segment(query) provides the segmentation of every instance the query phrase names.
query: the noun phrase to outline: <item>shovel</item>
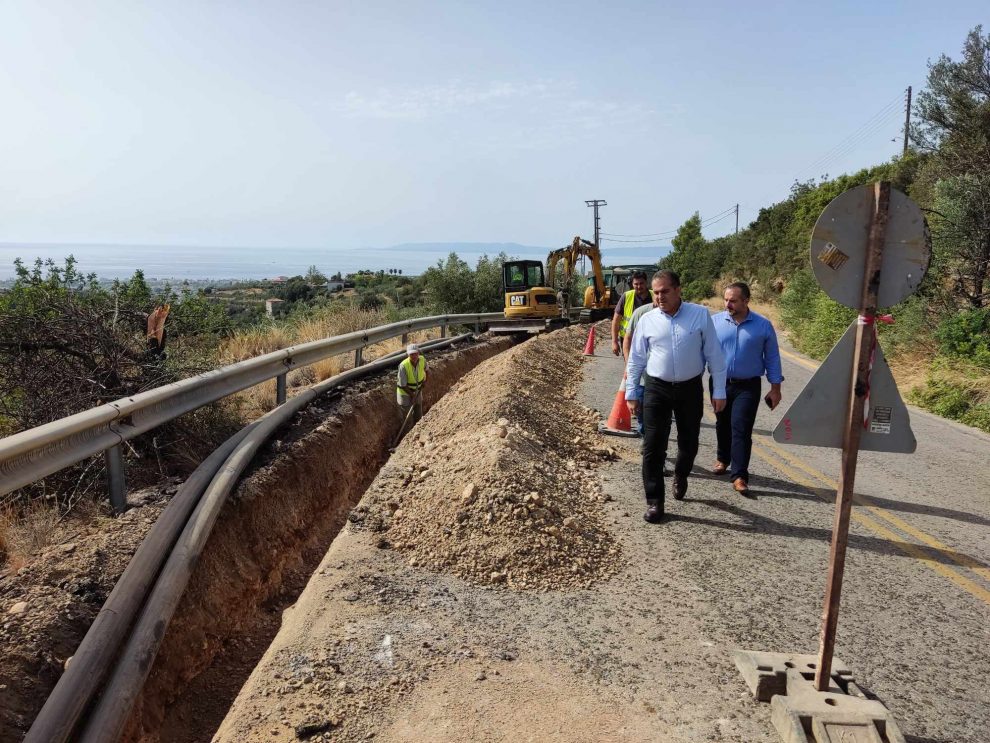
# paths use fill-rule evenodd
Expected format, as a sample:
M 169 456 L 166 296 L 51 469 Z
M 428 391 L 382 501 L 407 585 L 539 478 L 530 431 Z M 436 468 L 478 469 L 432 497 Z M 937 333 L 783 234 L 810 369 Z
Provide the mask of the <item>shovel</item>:
M 421 394 L 421 390 L 417 390 L 414 396 L 411 404 L 406 414 L 402 424 L 392 444 L 389 448 L 389 452 L 394 452 L 402 438 Z

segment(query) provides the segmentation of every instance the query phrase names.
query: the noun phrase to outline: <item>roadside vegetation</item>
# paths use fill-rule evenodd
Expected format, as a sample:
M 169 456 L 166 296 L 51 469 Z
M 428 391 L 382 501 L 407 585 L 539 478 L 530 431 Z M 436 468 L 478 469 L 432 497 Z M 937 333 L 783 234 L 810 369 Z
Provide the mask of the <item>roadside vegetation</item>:
M 990 37 L 978 26 L 968 34 L 959 60 L 943 55 L 929 65 L 927 88 L 921 92 L 914 107 L 909 150 L 903 157 L 850 174 L 793 184 L 789 198 L 760 210 L 757 219 L 737 234 L 706 241 L 702 235 L 700 215 L 694 213 L 680 228 L 660 266 L 680 272 L 686 298 L 699 300 L 714 295 L 731 280 L 748 280 L 758 301 L 777 303 L 783 325 L 796 347 L 813 357 L 823 359 L 855 317 L 855 311 L 835 303 L 820 290 L 809 269 L 808 247 L 815 220 L 828 203 L 848 188 L 885 179 L 914 199 L 926 214 L 933 238 L 933 258 L 921 291 L 890 310 L 895 324 L 879 326 L 881 342 L 897 376 L 918 381 L 908 391 L 908 400 L 935 413 L 990 432 Z
M 303 276 L 192 289 L 188 286 L 151 288 L 139 269 L 129 279 L 110 282 L 78 272 L 75 260 L 15 263 L 15 280 L 0 296 L 0 436 L 5 436 L 211 369 L 286 347 L 410 318 L 433 314 L 484 311 L 501 308 L 500 267 L 506 256 L 482 257 L 473 269 L 454 254 L 416 277 L 395 269 L 326 276 L 314 266 Z M 136 489 L 168 475 L 187 475 L 207 453 L 246 422 L 273 408 L 275 400 L 275 380 L 186 415 L 125 444 L 128 486 Z M 0 499 L 0 570 L 47 545 L 63 520 L 93 515 L 92 504 L 103 499 L 106 466 L 99 456 Z M 352 366 L 353 356 L 340 356 L 291 372 L 288 379 L 290 390 L 328 378 Z M 168 305 L 163 350 L 148 341 L 148 315 Z M 365 360 L 399 349 L 399 338 L 366 349 Z M 266 300 L 279 299 L 272 318 L 266 315 Z

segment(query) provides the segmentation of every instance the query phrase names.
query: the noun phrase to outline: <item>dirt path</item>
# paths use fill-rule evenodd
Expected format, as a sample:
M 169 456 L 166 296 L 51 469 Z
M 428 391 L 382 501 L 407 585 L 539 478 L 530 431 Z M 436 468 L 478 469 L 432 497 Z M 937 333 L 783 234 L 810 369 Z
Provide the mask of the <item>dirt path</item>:
M 635 443 L 595 440 L 593 422 L 570 396 L 597 402 L 603 381 L 592 376 L 580 385 L 582 333 L 574 329 L 542 337 L 480 366 L 465 381 L 472 394 L 451 395 L 424 418 L 419 440 L 406 442 L 372 486 L 359 513 L 361 529 L 351 525 L 340 534 L 216 735 L 218 741 L 323 739 L 404 741 L 645 740 L 758 742 L 775 740 L 767 709 L 751 701 L 728 656 L 703 623 L 711 610 L 705 593 L 670 569 L 674 546 L 641 521 L 638 493 L 597 487 L 602 445 L 615 446 L 621 457 L 606 470 L 629 470 L 635 458 Z M 494 457 L 506 484 L 499 494 L 513 493 L 518 482 L 512 472 L 530 472 L 530 464 L 543 462 L 542 476 L 570 487 L 546 498 L 549 506 L 577 507 L 560 493 L 582 492 L 581 523 L 598 532 L 596 539 L 614 547 L 577 565 L 583 579 L 566 583 L 556 571 L 552 548 L 544 544 L 549 580 L 535 574 L 533 565 L 504 552 L 506 579 L 494 578 L 488 571 L 456 570 L 496 554 L 494 545 L 475 542 L 459 563 L 430 548 L 422 567 L 417 549 L 394 548 L 389 529 L 374 530 L 378 505 L 402 496 L 398 511 L 436 512 L 435 530 L 420 522 L 419 530 L 445 533 L 447 514 L 437 488 L 419 505 L 415 489 L 403 491 L 403 476 L 435 447 L 447 462 L 466 462 L 462 455 L 482 458 L 477 450 L 451 451 L 455 437 L 472 433 L 448 423 L 473 419 L 495 448 L 500 418 L 507 418 L 508 438 L 543 440 L 543 457 L 523 446 L 513 450 L 513 457 Z M 494 504 L 494 522 L 515 525 L 515 549 L 537 545 L 553 524 L 513 515 L 526 497 Z M 527 393 L 517 369 L 539 363 L 558 394 L 530 389 L 528 408 L 539 409 L 553 429 L 528 430 L 529 417 L 517 408 L 514 416 L 504 411 Z M 596 461 L 575 462 L 562 446 L 577 439 Z M 514 568 L 528 564 L 527 588 L 516 585 Z M 461 496 L 462 478 L 450 484 L 448 498 Z M 560 365 L 574 384 L 558 385 Z M 478 533 L 504 534 L 506 529 L 478 527 Z M 479 488 L 485 496 L 498 480 Z M 588 366 L 609 366 L 603 358 Z M 572 516 L 561 508 L 560 521 Z

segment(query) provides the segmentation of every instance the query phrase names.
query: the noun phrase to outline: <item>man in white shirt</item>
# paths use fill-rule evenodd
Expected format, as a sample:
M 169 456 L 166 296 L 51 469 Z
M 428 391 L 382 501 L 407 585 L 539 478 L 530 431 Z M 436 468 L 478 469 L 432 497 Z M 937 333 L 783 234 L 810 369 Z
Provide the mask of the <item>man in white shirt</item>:
M 702 377 L 706 363 L 713 381 L 712 402 L 716 414 L 725 406 L 726 364 L 712 319 L 706 307 L 682 301 L 679 275 L 674 271 L 662 270 L 653 275 L 657 309 L 644 313 L 635 327 L 626 372 L 626 399 L 631 415 L 638 415 L 639 403 L 636 399 L 636 386 L 645 370 L 645 392 L 640 419 L 643 423 L 643 480 L 648 509 L 643 518 L 650 523 L 661 522 L 664 511 L 664 493 L 663 470 L 673 413 L 677 420 L 677 455 L 674 468 L 673 497 L 682 500 L 687 490 L 687 479 L 697 455 L 704 401 Z

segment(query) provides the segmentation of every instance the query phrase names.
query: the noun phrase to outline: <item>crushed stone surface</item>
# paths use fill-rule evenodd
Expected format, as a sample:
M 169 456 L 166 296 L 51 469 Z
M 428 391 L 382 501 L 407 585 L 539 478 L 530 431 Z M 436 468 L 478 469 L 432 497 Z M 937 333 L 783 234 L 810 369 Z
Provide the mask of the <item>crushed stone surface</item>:
M 515 590 L 587 587 L 613 573 L 621 557 L 617 543 L 605 526 L 602 504 L 610 498 L 601 488 L 595 470 L 602 462 L 615 458 L 615 452 L 594 431 L 600 416 L 575 400 L 581 359 L 559 334 L 547 334 L 505 352 L 465 376 L 412 432 L 383 470 L 351 520 L 381 533 L 380 544 L 402 552 L 410 565 L 445 572 L 481 585 L 503 584 Z

